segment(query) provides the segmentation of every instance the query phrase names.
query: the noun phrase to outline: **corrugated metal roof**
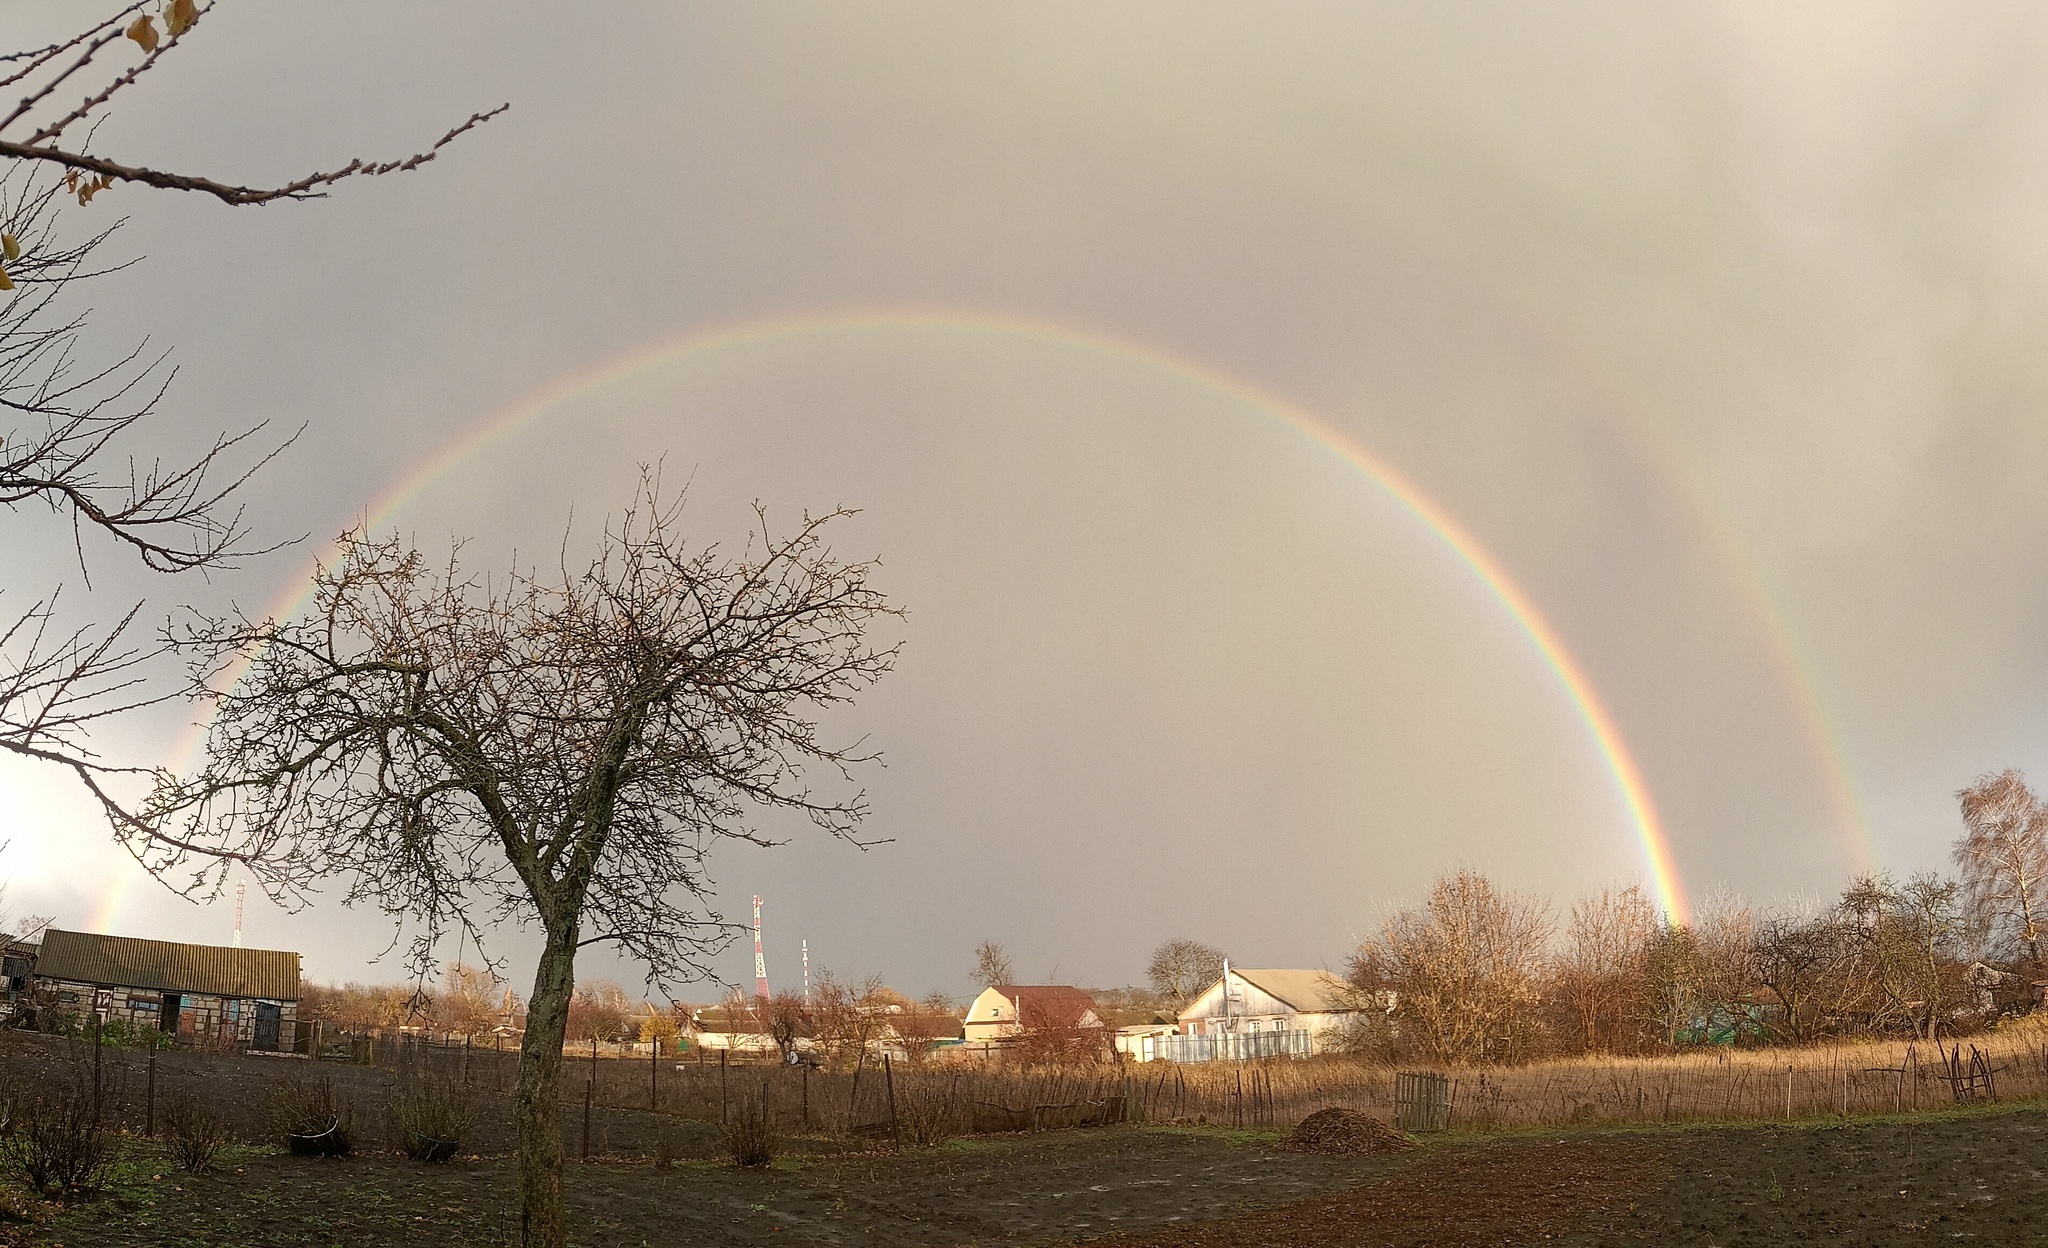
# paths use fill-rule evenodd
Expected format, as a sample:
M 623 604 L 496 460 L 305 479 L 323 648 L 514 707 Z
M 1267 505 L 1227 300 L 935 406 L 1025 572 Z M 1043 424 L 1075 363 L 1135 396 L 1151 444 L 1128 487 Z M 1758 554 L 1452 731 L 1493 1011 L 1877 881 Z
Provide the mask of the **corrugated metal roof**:
M 293 1001 L 299 996 L 300 957 L 294 952 L 187 944 L 49 929 L 45 933 L 33 973 L 39 978 L 202 995 Z

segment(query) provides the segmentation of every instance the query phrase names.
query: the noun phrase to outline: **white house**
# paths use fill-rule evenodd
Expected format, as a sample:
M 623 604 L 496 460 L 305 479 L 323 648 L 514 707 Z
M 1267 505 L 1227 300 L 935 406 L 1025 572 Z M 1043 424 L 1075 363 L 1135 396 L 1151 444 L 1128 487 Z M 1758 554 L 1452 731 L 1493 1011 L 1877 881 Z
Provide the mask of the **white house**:
M 987 988 L 972 1002 L 964 1021 L 964 1036 L 968 1043 L 983 1043 L 1016 1038 L 1028 1031 L 1094 1029 L 1104 1027 L 1091 996 L 1080 989 L 1063 985 L 999 985 Z
M 1180 1035 L 1196 1037 L 1239 1037 L 1279 1032 L 1302 1038 L 1282 1046 L 1286 1053 L 1308 1052 L 1322 1035 L 1355 1019 L 1362 1010 L 1355 989 L 1328 971 L 1312 969 L 1235 969 L 1226 962 L 1223 975 L 1178 1014 Z

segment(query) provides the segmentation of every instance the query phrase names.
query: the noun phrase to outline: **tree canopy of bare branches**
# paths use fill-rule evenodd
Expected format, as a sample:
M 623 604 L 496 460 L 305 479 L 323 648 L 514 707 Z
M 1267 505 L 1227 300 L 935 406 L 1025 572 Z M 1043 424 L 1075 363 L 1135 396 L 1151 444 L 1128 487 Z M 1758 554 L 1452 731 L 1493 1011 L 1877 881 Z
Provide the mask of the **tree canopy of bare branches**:
M 1396 1022 L 1426 1055 L 1443 1062 L 1514 1061 L 1535 1041 L 1539 1027 L 1537 1011 L 1547 967 L 1547 948 L 1553 926 L 1550 910 L 1542 901 L 1499 889 L 1477 872 L 1462 871 L 1437 879 L 1422 907 L 1400 911 L 1383 921 L 1379 936 L 1366 940 L 1350 961 L 1350 982 L 1363 993 L 1374 996 L 1392 993 Z
M 84 141 L 115 99 L 190 38 L 214 6 L 188 0 L 128 4 L 59 43 L 0 56 L 0 91 L 20 91 L 17 101 L 0 116 L 0 157 L 62 171 L 65 188 L 82 206 L 110 187 L 123 183 L 207 195 L 233 206 L 318 197 L 340 180 L 412 171 L 435 159 L 442 147 L 503 111 L 508 105 L 477 113 L 453 127 L 430 147 L 405 157 L 382 161 L 356 159 L 273 186 L 255 187 L 92 154 Z M 62 102 L 82 86 L 86 92 L 79 103 L 67 109 Z
M 0 437 L 0 507 L 45 506 L 68 520 L 82 574 L 87 533 L 108 539 L 156 571 L 211 569 L 253 553 L 236 490 L 291 440 L 260 446 L 261 421 L 167 460 L 137 461 L 129 434 L 156 411 L 174 372 L 146 345 L 96 363 L 80 347 L 85 314 L 66 295 L 79 284 L 126 267 L 96 258 L 116 226 L 106 224 L 67 243 L 56 229 L 62 207 L 74 201 L 80 210 L 118 182 L 202 193 L 234 205 L 313 197 L 341 179 L 418 169 L 448 143 L 503 109 L 473 115 L 425 151 L 398 161 L 351 163 L 268 188 L 241 186 L 142 164 L 120 162 L 86 151 L 88 138 L 119 96 L 190 36 L 212 7 L 187 0 L 128 4 L 59 43 L 0 55 L 0 89 L 19 93 L 0 112 Z M 136 610 L 79 625 L 59 622 L 55 592 L 0 613 L 0 750 L 71 768 L 119 824 L 129 817 L 104 783 L 112 773 L 141 770 L 110 765 L 87 744 L 92 729 L 112 716 L 163 700 L 142 685 L 153 646 L 128 641 Z
M 96 258 L 115 230 L 109 226 L 67 245 L 57 231 L 61 185 L 16 168 L 0 176 L 0 239 L 13 254 L 14 292 L 0 296 L 0 508 L 44 507 L 69 521 L 76 558 L 84 570 L 88 535 L 106 539 L 158 572 L 216 568 L 261 550 L 252 547 L 234 492 L 283 445 L 241 457 L 263 424 L 220 438 L 176 464 L 139 464 L 122 454 L 129 435 L 156 411 L 172 374 L 163 357 L 137 348 L 104 362 L 86 363 L 83 314 L 63 298 L 69 289 L 122 267 Z M 90 749 L 86 738 L 99 721 L 164 697 L 142 690 L 142 670 L 154 647 L 128 641 L 135 606 L 108 622 L 60 624 L 54 591 L 0 619 L 0 750 L 70 766 L 96 790 L 109 767 Z
M 1186 938 L 1174 938 L 1164 942 L 1155 949 L 1147 967 L 1148 979 L 1153 988 L 1168 998 L 1176 1010 L 1184 1007 L 1191 998 L 1222 977 L 1225 954 L 1215 948 Z
M 1634 1048 L 1641 1031 L 1636 1025 L 1640 1004 L 1647 993 L 1648 960 L 1660 920 L 1654 907 L 1637 886 L 1607 889 L 1574 902 L 1566 927 L 1564 947 L 1555 962 L 1555 995 L 1586 1050 L 1624 1052 Z
M 1932 1038 L 1962 996 L 1965 921 L 1958 882 L 1923 871 L 1900 883 L 1883 874 L 1860 877 L 1844 895 L 1840 908 L 1848 933 L 1858 944 L 1870 970 L 1883 1009 L 1909 1021 L 1916 1036 Z
M 1009 957 L 1002 944 L 992 939 L 985 939 L 975 949 L 976 965 L 973 975 L 974 982 L 985 988 L 1014 983 L 1014 971 Z
M 438 573 L 403 543 L 352 531 L 317 575 L 310 619 L 201 619 L 175 638 L 194 666 L 195 691 L 217 710 L 200 775 L 162 785 L 127 843 L 161 877 L 192 868 L 194 887 L 215 887 L 227 862 L 241 862 L 275 893 L 295 894 L 343 880 L 346 898 L 416 923 L 413 960 L 424 969 L 440 932 L 497 919 L 538 926 L 546 938 L 529 1001 L 516 1104 L 527 1242 L 563 1243 L 556 1087 L 578 948 L 609 940 L 645 963 L 656 981 L 704 974 L 701 958 L 737 930 L 706 909 L 705 853 L 721 837 L 772 843 L 757 825 L 762 812 L 797 812 L 830 834 L 853 840 L 868 807 L 850 772 L 872 754 L 825 741 L 815 720 L 889 671 L 897 651 L 869 642 L 868 626 L 895 610 L 869 580 L 874 565 L 835 560 L 824 533 L 845 511 L 803 520 L 789 536 L 774 535 L 764 517 L 741 553 L 689 546 L 680 531 L 681 510 L 647 479 L 580 571 L 516 572 L 488 583 L 464 574 L 455 554 Z
M 2030 965 L 2042 963 L 2044 917 L 2048 917 L 2048 808 L 2031 790 L 2018 770 L 1983 776 L 1957 794 L 1965 830 L 1954 846 L 1953 857 L 1960 871 L 1964 898 L 1983 940 L 1993 948 L 2015 949 Z

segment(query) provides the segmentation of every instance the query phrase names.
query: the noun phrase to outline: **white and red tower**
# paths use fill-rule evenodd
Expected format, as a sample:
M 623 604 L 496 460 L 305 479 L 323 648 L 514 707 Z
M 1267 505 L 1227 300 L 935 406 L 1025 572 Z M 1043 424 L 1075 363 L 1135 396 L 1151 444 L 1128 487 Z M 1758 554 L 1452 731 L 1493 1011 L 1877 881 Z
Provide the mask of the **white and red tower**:
M 756 894 L 753 898 L 753 922 L 755 961 L 756 993 L 757 999 L 765 1000 L 771 995 L 765 969 L 765 963 L 761 935 L 761 915 L 762 899 Z

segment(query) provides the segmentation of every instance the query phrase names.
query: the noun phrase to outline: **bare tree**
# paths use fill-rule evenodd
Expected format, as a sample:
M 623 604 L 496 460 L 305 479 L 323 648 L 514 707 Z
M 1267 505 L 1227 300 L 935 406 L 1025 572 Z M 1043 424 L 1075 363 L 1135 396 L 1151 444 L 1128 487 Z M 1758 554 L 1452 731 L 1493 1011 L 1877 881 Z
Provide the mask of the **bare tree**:
M 1771 1029 L 1784 1039 L 1798 1044 L 1815 1038 L 1826 1023 L 1825 1014 L 1831 1006 L 1838 1009 L 1853 968 L 1853 950 L 1847 933 L 1835 914 L 1812 915 L 1767 914 L 1755 924 L 1752 959 L 1757 985 L 1775 999 L 1781 1012 Z
M 1840 907 L 1848 932 L 1858 943 L 1884 1007 L 1876 1018 L 1904 1019 L 1918 1038 L 1932 1038 L 1962 994 L 1965 917 L 1962 911 L 1960 885 L 1954 880 L 1920 872 L 1901 884 L 1884 874 L 1860 877 L 1844 895 Z
M 1155 949 L 1147 968 L 1148 979 L 1154 989 L 1168 997 L 1176 1011 L 1184 1007 L 1190 999 L 1221 978 L 1225 956 L 1219 949 L 1189 939 L 1175 938 L 1164 942 Z
M 1392 994 L 1396 1024 L 1430 1057 L 1444 1062 L 1513 1061 L 1527 1055 L 1539 1038 L 1538 1006 L 1545 973 L 1545 952 L 1554 923 L 1543 901 L 1495 888 L 1487 878 L 1469 870 L 1438 878 L 1422 908 L 1400 911 L 1383 922 L 1380 935 L 1365 942 L 1350 960 L 1349 981 L 1364 994 Z
M 214 6 L 189 0 L 146 1 L 127 5 L 70 38 L 45 47 L 0 55 L 0 90 L 21 92 L 16 103 L 0 116 L 0 157 L 62 170 L 66 188 L 83 205 L 108 188 L 123 182 L 170 190 L 196 192 L 236 205 L 318 197 L 342 179 L 411 171 L 435 159 L 440 149 L 467 131 L 503 111 L 508 105 L 471 115 L 427 149 L 403 158 L 379 162 L 360 159 L 268 188 L 235 185 L 202 176 L 104 158 L 86 151 L 92 129 L 115 98 L 182 44 Z M 77 106 L 65 109 L 56 93 L 63 87 L 66 100 L 82 84 L 88 92 Z M 139 49 L 142 56 L 124 69 L 112 64 L 118 55 Z
M 839 1065 L 858 1065 L 892 1028 L 892 1013 L 900 1012 L 905 999 L 888 988 L 880 975 L 870 975 L 860 980 L 842 979 L 825 970 L 814 981 L 810 1014 L 816 1041 L 826 1058 Z
M 1983 776 L 1957 794 L 1965 830 L 1954 846 L 1953 857 L 1960 870 L 1964 902 L 1987 943 L 2013 948 L 2028 963 L 2038 967 L 2042 961 L 2043 919 L 2048 913 L 2048 809 L 2031 790 L 2018 770 Z
M 1587 1051 L 1617 1051 L 1637 1047 L 1639 1004 L 1649 992 L 1647 979 L 1651 948 L 1659 927 L 1658 913 L 1638 886 L 1607 889 L 1574 902 L 1566 927 L 1565 944 L 1554 967 L 1554 993 L 1575 1043 Z
M 972 979 L 984 988 L 1015 983 L 1014 973 L 1011 962 L 1002 944 L 992 939 L 985 939 L 975 949 L 976 964 Z
M 301 620 L 200 619 L 175 638 L 194 666 L 194 692 L 217 708 L 201 773 L 160 787 L 142 821 L 124 828 L 129 846 L 160 877 L 190 869 L 188 888 L 218 888 L 228 863 L 242 862 L 276 895 L 299 896 L 335 878 L 346 882 L 345 898 L 417 924 L 411 958 L 424 973 L 441 932 L 499 920 L 539 926 L 545 938 L 528 1004 L 515 1107 L 520 1158 L 523 1243 L 564 1244 L 557 1092 L 577 951 L 609 941 L 647 965 L 654 983 L 709 976 L 702 959 L 738 930 L 708 909 L 707 849 L 722 837 L 774 844 L 755 822 L 762 813 L 793 812 L 850 841 L 868 808 L 860 791 L 820 792 L 812 777 L 821 772 L 836 790 L 871 753 L 826 742 L 814 718 L 872 683 L 892 666 L 896 651 L 869 643 L 866 628 L 894 610 L 869 582 L 873 564 L 836 561 L 824 545 L 825 529 L 846 512 L 804 519 L 791 536 L 775 536 L 764 517 L 742 553 L 690 548 L 680 532 L 680 511 L 647 479 L 640 495 L 605 533 L 588 565 L 547 577 L 522 569 L 487 583 L 464 575 L 454 553 L 439 574 L 402 543 L 351 531 L 315 577 L 313 617 Z

